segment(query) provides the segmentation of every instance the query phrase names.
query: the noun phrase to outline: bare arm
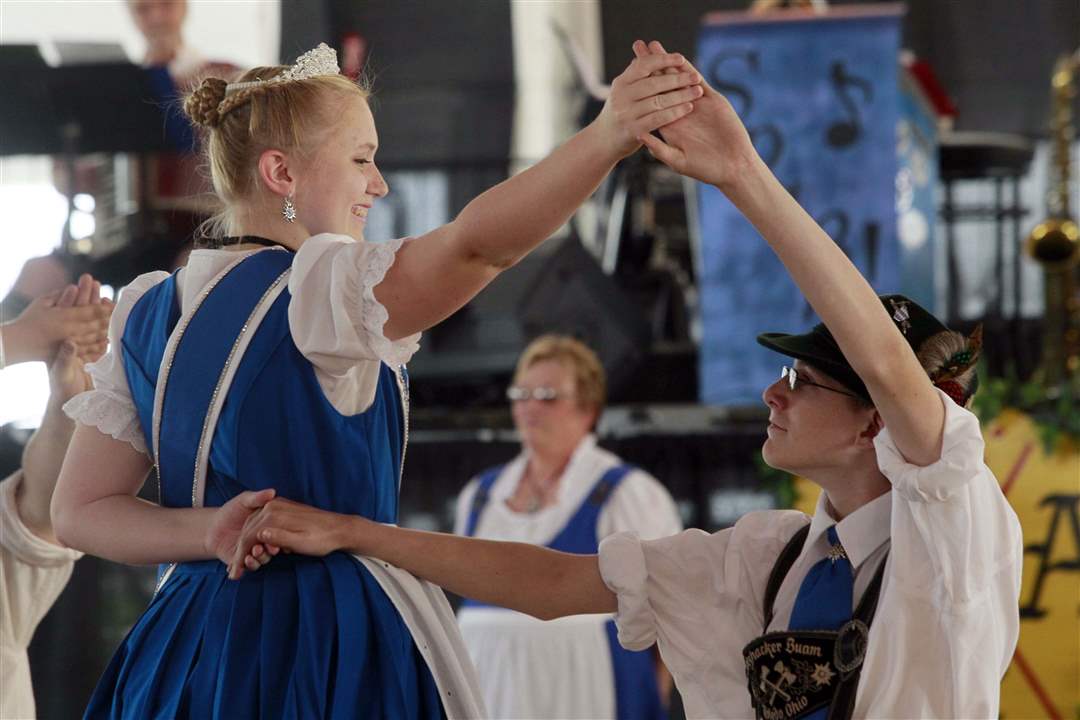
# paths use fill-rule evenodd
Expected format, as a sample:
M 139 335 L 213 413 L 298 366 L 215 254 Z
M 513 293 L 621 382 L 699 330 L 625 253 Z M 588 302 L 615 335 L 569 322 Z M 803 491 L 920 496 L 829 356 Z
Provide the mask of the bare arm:
M 603 582 L 599 570 L 598 556 L 568 554 L 529 544 L 485 540 L 379 525 L 354 516 L 350 521 L 346 549 L 354 553 L 378 557 L 464 597 L 526 613 L 544 620 L 570 615 L 613 612 L 617 609 L 615 596 Z M 273 542 L 273 535 L 265 541 Z
M 66 398 L 57 397 L 54 390 L 39 428 L 33 434 L 25 447 L 22 460 L 23 477 L 16 494 L 16 502 L 20 519 L 33 533 L 50 542 L 56 542 L 50 518 L 50 504 L 66 451 L 74 429 L 74 422 L 63 413 L 62 405 Z M 72 371 L 84 376 L 72 344 L 64 343 L 50 369 L 50 380 L 58 372 Z
M 54 355 L 48 356 L 50 394 L 41 424 L 28 441 L 22 457 L 22 478 L 16 494 L 17 509 L 22 522 L 35 534 L 49 542 L 56 542 L 50 518 L 50 503 L 75 423 L 63 413 L 62 406 L 72 397 L 91 388 L 91 381 L 84 369 L 84 360 L 96 361 L 104 351 L 104 343 L 99 339 L 92 347 L 84 346 L 82 351 L 90 354 L 80 357 L 79 348 L 73 339 L 61 337 L 62 342 Z M 100 284 L 84 273 L 77 286 L 71 285 L 49 299 L 48 312 L 63 312 L 96 308 L 105 311 L 106 322 L 113 306 L 102 302 Z M 96 322 L 67 326 L 75 335 L 99 332 Z M 33 312 L 24 314 L 34 318 Z
M 641 139 L 656 157 L 681 173 L 717 186 L 752 223 L 777 255 L 816 312 L 834 336 L 848 362 L 864 382 L 875 405 L 896 444 L 907 460 L 923 467 L 940 459 L 944 416 L 942 403 L 915 355 L 886 312 L 873 289 L 835 243 L 783 187 L 755 151 L 742 124 L 727 99 L 703 83 L 704 93 L 692 114 L 662 129 L 664 142 L 645 134 Z M 651 49 L 660 51 L 659 43 Z
M 408 529 L 376 523 L 359 517 L 327 512 L 279 498 L 267 504 L 245 527 L 230 565 L 230 577 L 238 578 L 246 569 L 258 569 L 248 550 L 265 542 L 293 552 L 319 556 L 338 550 L 379 558 L 462 596 L 523 612 L 545 620 L 568 615 L 615 612 L 616 597 L 601 580 L 597 555 L 574 555 L 522 543 L 490 541 Z
M 240 528 L 251 513 L 274 496 L 272 490 L 242 493 L 220 508 L 164 508 L 136 497 L 151 468 L 150 460 L 127 443 L 103 434 L 95 428 L 79 424 L 74 432 L 52 500 L 52 521 L 57 539 L 63 544 L 114 561 L 132 564 L 147 564 L 231 557 Z
M 925 467 L 940 458 L 945 411 L 940 398 L 911 348 L 889 317 L 874 291 L 844 253 L 792 197 L 760 160 L 755 170 L 724 191 L 768 241 L 812 306 L 832 333 L 849 363 L 865 384 L 875 405 L 898 448 L 908 461 Z
M 538 164 L 494 187 L 470 202 L 455 220 L 411 242 L 400 251 L 385 280 L 375 290 L 376 297 L 389 311 L 386 335 L 393 340 L 429 328 L 461 307 L 503 270 L 511 266 L 559 228 L 593 192 L 617 161 L 641 147 L 637 137 L 691 112 L 690 101 L 700 96 L 700 75 L 687 67 L 681 55 L 659 54 L 637 59 L 613 82 L 612 93 L 599 118 Z M 685 72 L 651 77 L 652 73 L 668 68 L 683 68 Z

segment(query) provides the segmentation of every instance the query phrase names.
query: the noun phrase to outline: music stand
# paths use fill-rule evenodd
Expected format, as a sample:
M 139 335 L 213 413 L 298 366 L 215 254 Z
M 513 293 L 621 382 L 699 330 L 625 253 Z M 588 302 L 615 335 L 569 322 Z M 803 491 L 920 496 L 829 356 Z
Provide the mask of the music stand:
M 191 133 L 177 132 L 175 115 L 176 89 L 165 68 L 141 68 L 129 63 L 94 64 L 54 68 L 47 67 L 33 46 L 0 46 L 0 96 L 6 99 L 0 108 L 0 155 L 25 154 L 65 154 L 182 151 L 191 150 Z

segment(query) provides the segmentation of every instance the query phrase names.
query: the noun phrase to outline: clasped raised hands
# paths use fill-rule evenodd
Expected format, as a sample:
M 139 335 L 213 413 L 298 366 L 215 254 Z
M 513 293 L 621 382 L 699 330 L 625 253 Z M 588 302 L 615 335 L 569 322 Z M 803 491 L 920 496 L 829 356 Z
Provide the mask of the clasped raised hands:
M 747 175 L 760 160 L 747 131 L 731 104 L 726 98 L 702 80 L 700 84 L 701 94 L 694 102 L 694 113 L 688 113 L 658 128 L 663 140 L 646 132 L 637 137 L 656 158 L 679 173 L 716 186 L 725 192 Z M 636 41 L 632 49 L 639 60 L 670 57 L 660 43 Z M 668 66 L 659 71 L 671 75 L 675 72 Z M 683 67 L 678 72 L 687 72 Z M 693 69 L 687 62 L 686 68 Z
M 636 151 L 642 144 L 640 137 L 690 114 L 694 108 L 693 102 L 702 96 L 702 77 L 681 54 L 661 52 L 653 53 L 647 52 L 636 57 L 624 71 L 612 82 L 610 94 L 594 125 L 602 131 L 616 157 L 622 158 Z

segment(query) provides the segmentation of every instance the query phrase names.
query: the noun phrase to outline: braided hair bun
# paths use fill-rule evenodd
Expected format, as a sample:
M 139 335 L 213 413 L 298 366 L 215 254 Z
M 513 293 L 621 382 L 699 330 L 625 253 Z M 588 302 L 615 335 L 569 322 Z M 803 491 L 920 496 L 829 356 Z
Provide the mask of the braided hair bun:
M 220 110 L 220 106 L 225 97 L 227 83 L 222 79 L 210 77 L 203 80 L 199 87 L 188 96 L 184 105 L 185 111 L 194 124 L 205 128 L 214 129 L 221 123 L 224 114 Z

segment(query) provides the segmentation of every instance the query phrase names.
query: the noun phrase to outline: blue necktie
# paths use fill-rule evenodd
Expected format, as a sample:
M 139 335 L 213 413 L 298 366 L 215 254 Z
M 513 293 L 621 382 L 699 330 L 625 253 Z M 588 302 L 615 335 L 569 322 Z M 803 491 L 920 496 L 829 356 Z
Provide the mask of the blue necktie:
M 789 623 L 789 630 L 837 630 L 852 617 L 853 579 L 852 567 L 840 543 L 834 526 L 827 529 L 827 536 L 830 547 L 829 555 L 812 566 L 803 581 L 796 598 Z M 824 707 L 807 716 L 804 720 L 823 720 L 827 717 L 828 707 Z

